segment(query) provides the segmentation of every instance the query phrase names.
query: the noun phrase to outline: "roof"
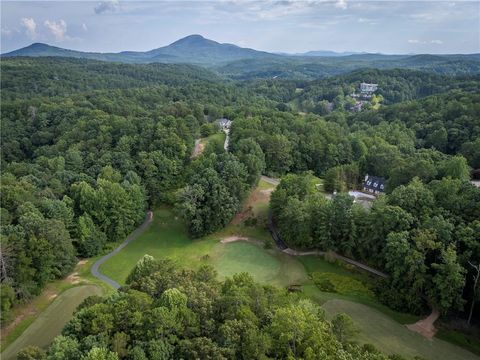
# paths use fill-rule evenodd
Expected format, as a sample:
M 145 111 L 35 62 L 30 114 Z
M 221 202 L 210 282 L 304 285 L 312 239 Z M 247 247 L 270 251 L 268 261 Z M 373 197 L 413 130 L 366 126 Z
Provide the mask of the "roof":
M 381 177 L 366 175 L 365 178 L 364 184 L 364 188 L 375 191 L 384 192 L 385 190 L 385 178 Z
M 225 118 L 221 118 L 217 120 L 220 124 L 226 124 L 232 121 L 230 120 Z

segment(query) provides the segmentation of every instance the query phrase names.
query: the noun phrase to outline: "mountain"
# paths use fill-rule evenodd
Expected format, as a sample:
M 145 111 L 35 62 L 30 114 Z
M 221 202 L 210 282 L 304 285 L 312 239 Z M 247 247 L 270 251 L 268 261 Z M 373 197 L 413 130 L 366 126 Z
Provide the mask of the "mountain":
M 115 53 L 84 52 L 60 48 L 40 43 L 35 43 L 23 48 L 2 55 L 2 57 L 16 57 L 20 56 L 35 57 L 42 57 L 46 56 L 89 59 L 125 63 L 153 63 L 190 64 L 213 68 L 217 71 L 227 76 L 238 79 L 263 78 L 280 78 L 315 79 L 327 76 L 336 75 L 362 68 L 378 68 L 382 69 L 403 68 L 413 69 L 443 74 L 459 75 L 463 74 L 480 73 L 480 54 L 470 54 L 432 55 L 428 54 L 410 55 L 387 55 L 379 53 L 358 53 L 350 52 L 338 53 L 330 51 L 312 51 L 301 54 L 275 54 L 237 46 L 232 44 L 222 43 L 207 39 L 200 35 L 190 35 L 163 47 L 144 52 L 126 51 Z
M 125 51 L 118 53 L 107 53 L 85 52 L 71 50 L 40 43 L 35 43 L 28 46 L 2 55 L 2 57 L 10 57 L 27 56 L 31 57 L 50 56 L 81 58 L 132 63 L 147 63 L 154 62 L 177 63 L 206 64 L 211 64 L 226 63 L 232 61 L 243 59 L 249 59 L 272 58 L 280 56 L 248 48 L 243 48 L 232 44 L 220 43 L 207 39 L 200 35 L 191 35 L 176 41 L 170 45 L 144 52 Z
M 368 54 L 365 52 L 350 52 L 352 51 L 339 52 L 324 50 L 320 50 L 316 51 L 310 51 L 303 53 L 298 53 L 293 55 L 297 56 L 316 57 L 339 57 L 353 55 L 364 54 Z

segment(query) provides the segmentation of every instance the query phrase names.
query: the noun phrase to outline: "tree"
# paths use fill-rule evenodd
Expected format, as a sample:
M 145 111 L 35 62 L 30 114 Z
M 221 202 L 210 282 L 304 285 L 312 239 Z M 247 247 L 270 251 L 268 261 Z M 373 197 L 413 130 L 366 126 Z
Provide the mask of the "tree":
M 251 186 L 257 183 L 261 175 L 264 171 L 266 166 L 265 160 L 265 156 L 259 144 L 255 140 L 251 138 L 241 139 L 235 146 L 235 154 L 240 162 L 241 162 L 246 166 L 248 174 L 248 182 Z
M 116 353 L 112 352 L 105 348 L 94 347 L 84 356 L 82 356 L 81 360 L 118 360 L 118 356 Z
M 98 254 L 105 244 L 106 242 L 106 236 L 94 223 L 90 216 L 86 213 L 78 218 L 77 227 L 77 231 L 76 229 L 78 240 L 77 247 L 79 255 L 83 257 L 90 257 Z
M 473 280 L 473 293 L 470 308 L 468 317 L 467 324 L 470 325 L 474 307 L 477 300 L 477 287 L 478 281 L 480 277 L 480 264 L 478 265 L 474 265 L 473 263 L 469 262 L 467 263 L 474 269 Z
M 46 359 L 45 352 L 45 351 L 35 346 L 28 346 L 17 353 L 17 359 L 20 360 L 41 360 Z
M 345 343 L 353 338 L 359 331 L 351 317 L 344 313 L 338 313 L 332 320 L 332 330 L 337 338 L 341 343 Z
M 60 335 L 55 338 L 53 342 L 50 346 L 47 353 L 47 360 L 61 360 L 66 359 L 79 360 L 81 357 L 81 352 L 79 348 L 79 344 L 77 340 L 72 338 Z
M 429 297 L 434 300 L 439 309 L 445 312 L 450 309 L 455 308 L 459 309 L 463 304 L 462 297 L 462 293 L 465 283 L 465 269 L 458 263 L 457 256 L 454 246 L 451 245 L 441 251 L 441 263 L 432 263 L 431 268 L 437 271 L 433 277 L 433 286 L 429 291 L 427 290 Z
M 268 172 L 273 175 L 281 175 L 286 173 L 290 168 L 293 162 L 291 153 L 292 149 L 292 146 L 288 138 L 283 135 L 269 135 L 271 136 L 266 136 L 262 142 L 262 148 L 265 154 L 265 159 L 267 167 Z
M 469 180 L 470 176 L 469 168 L 466 159 L 462 156 L 456 156 L 449 158 L 441 163 L 439 172 L 442 177 L 451 177 L 452 179 Z

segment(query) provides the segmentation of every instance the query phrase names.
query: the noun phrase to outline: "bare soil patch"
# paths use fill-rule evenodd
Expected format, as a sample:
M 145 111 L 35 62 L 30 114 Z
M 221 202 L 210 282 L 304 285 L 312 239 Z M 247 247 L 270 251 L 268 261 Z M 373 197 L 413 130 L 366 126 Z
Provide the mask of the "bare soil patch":
M 409 330 L 416 332 L 429 339 L 433 338 L 437 331 L 436 327 L 434 326 L 434 322 L 438 319 L 439 313 L 437 309 L 433 309 L 431 314 L 427 318 L 420 320 L 413 324 L 406 325 Z
M 235 225 L 237 225 L 252 217 L 255 217 L 253 206 L 256 204 L 267 203 L 270 201 L 271 194 L 274 189 L 267 189 L 261 190 L 257 188 L 252 192 L 246 201 L 242 211 L 236 214 L 232 222 Z
M 77 266 L 82 266 L 88 263 L 88 259 L 82 259 L 84 260 L 80 260 L 77 264 Z
M 230 236 L 223 238 L 220 242 L 223 244 L 229 243 L 237 241 L 248 241 L 249 239 L 250 238 L 239 236 Z
M 73 273 L 68 276 L 67 275 L 66 281 L 69 283 L 74 284 L 78 284 L 80 281 L 80 277 L 78 272 L 73 272 Z

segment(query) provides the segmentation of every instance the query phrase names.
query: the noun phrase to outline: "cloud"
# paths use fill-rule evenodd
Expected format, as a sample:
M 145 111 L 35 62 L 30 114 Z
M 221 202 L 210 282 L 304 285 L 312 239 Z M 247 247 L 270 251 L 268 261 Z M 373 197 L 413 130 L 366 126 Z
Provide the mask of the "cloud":
M 344 10 L 347 9 L 348 5 L 346 0 L 339 0 L 335 3 L 335 7 L 339 8 Z
M 84 31 L 88 31 L 88 28 L 86 24 L 84 23 L 82 23 L 82 28 Z
M 118 0 L 112 0 L 108 1 L 102 1 L 97 4 L 94 9 L 94 13 L 99 14 L 111 12 L 116 12 L 118 9 L 120 5 Z
M 35 39 L 37 35 L 36 30 L 37 25 L 33 18 L 22 18 L 21 21 L 21 25 L 26 28 L 25 29 L 27 36 L 31 38 L 31 39 Z
M 407 41 L 409 42 L 407 43 L 414 44 L 434 44 L 439 45 L 443 44 L 443 41 L 441 40 L 426 40 L 428 41 L 415 39 L 411 39 Z
M 60 19 L 57 23 L 57 21 L 53 21 L 47 20 L 44 22 L 44 26 L 52 33 L 57 41 L 63 41 L 65 38 L 67 30 L 67 24 L 64 20 Z
M 10 29 L 6 28 L 1 28 L 1 34 L 7 36 L 8 36 L 12 34 L 12 31 Z

